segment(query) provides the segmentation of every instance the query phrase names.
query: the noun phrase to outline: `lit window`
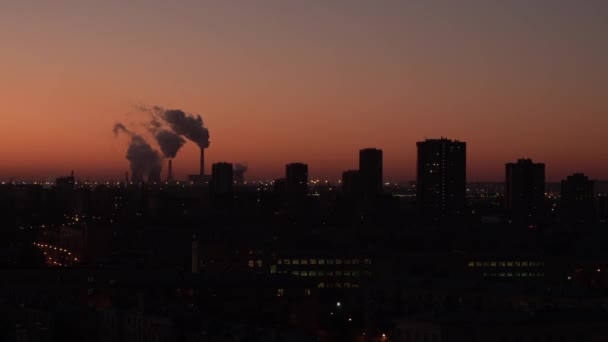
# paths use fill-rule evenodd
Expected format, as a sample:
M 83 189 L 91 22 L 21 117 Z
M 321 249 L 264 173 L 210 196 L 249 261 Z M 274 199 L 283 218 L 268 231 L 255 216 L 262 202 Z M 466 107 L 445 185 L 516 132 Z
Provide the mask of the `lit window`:
M 317 287 L 320 288 L 325 288 L 325 283 L 321 282 L 319 282 Z
M 300 272 L 298 271 L 292 271 L 292 275 L 299 276 L 300 274 Z
M 248 266 L 249 268 L 253 268 L 254 266 L 254 262 L 253 260 L 249 260 L 248 262 Z
M 325 263 L 325 259 L 319 259 L 318 262 L 319 265 L 324 265 Z
M 327 259 L 327 264 L 333 265 L 334 263 L 334 259 Z
M 474 267 L 475 266 L 475 262 L 471 262 L 473 261 L 469 262 L 468 263 L 468 267 Z
M 344 283 L 344 288 L 350 288 L 351 287 L 349 282 L 345 282 L 347 283 Z
M 490 262 L 490 266 L 492 267 L 496 267 L 497 265 L 497 263 L 495 262 Z
M 256 266 L 260 268 L 262 267 L 263 263 L 263 261 L 261 260 L 257 260 L 256 262 Z
M 506 263 L 504 262 L 498 262 L 498 266 L 501 267 L 505 267 L 506 265 Z
M 475 262 L 475 266 L 477 267 L 481 267 L 482 266 L 482 262 Z
M 368 265 L 372 263 L 371 259 L 367 258 L 365 259 L 364 260 L 364 264 L 367 264 Z
M 306 277 L 308 276 L 308 272 L 307 271 L 303 271 L 299 274 L 301 275 L 299 276 Z
M 317 276 L 317 275 L 316 271 L 310 271 L 309 274 L 309 276 L 313 277 Z
M 513 266 L 513 262 L 508 262 L 506 263 L 507 267 L 512 267 Z
M 345 277 L 350 277 L 351 276 L 351 272 L 349 271 L 345 271 L 344 274 Z
M 290 265 L 290 260 L 288 259 L 284 259 L 283 262 L 283 264 L 288 265 Z
M 528 267 L 528 262 L 521 262 L 521 266 L 524 267 Z
M 277 289 L 277 296 L 280 297 L 284 296 L 284 289 Z
M 273 274 L 275 274 L 277 270 L 277 266 L 275 265 L 271 265 L 270 269 L 270 273 Z
M 299 265 L 299 259 L 293 259 L 292 262 L 293 265 Z
M 514 267 L 520 267 L 521 265 L 521 263 L 519 262 L 513 262 Z
M 306 259 L 302 259 L 300 262 L 301 265 L 306 265 L 308 264 L 308 260 Z
M 304 288 L 304 295 L 306 296 L 310 296 L 311 294 L 311 292 L 310 288 L 306 288 L 305 290 Z
M 312 265 L 316 265 L 317 261 L 316 259 L 310 259 L 310 264 Z

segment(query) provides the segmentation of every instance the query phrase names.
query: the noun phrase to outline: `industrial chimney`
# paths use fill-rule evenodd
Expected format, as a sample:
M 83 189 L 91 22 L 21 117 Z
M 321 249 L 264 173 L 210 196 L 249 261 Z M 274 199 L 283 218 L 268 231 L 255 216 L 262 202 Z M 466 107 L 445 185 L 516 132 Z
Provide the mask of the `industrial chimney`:
M 200 171 L 201 179 L 203 179 L 205 174 L 205 163 L 204 148 L 201 148 L 200 151 Z
M 169 159 L 168 162 L 168 174 L 167 181 L 171 182 L 172 180 L 173 182 L 172 173 L 172 159 Z

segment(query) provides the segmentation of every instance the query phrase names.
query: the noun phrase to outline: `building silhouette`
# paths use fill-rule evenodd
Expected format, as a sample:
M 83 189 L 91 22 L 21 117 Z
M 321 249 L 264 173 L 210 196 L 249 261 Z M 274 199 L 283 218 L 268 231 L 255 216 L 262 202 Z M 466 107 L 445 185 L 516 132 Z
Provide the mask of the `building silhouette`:
M 308 165 L 301 163 L 292 163 L 286 165 L 285 172 L 285 191 L 290 195 L 299 196 L 303 196 L 307 194 L 308 190 Z
M 378 195 L 382 193 L 383 173 L 383 154 L 382 150 L 374 148 L 361 149 L 359 155 L 359 166 L 358 181 L 362 195 L 370 197 Z
M 422 214 L 435 218 L 462 214 L 465 207 L 466 179 L 466 143 L 442 138 L 440 139 L 428 139 L 424 141 L 417 142 L 418 157 L 417 166 L 417 200 Z
M 233 165 L 230 163 L 222 162 L 212 164 L 212 175 L 210 184 L 211 192 L 215 195 L 225 195 L 233 193 Z
M 348 170 L 343 172 L 342 177 L 342 191 L 344 195 L 349 196 L 357 196 L 360 194 L 359 171 L 357 170 Z
M 595 215 L 594 204 L 594 182 L 582 173 L 577 173 L 567 177 L 567 179 L 561 181 L 561 216 L 563 221 L 569 223 L 588 223 L 592 221 Z
M 533 223 L 541 219 L 543 215 L 545 186 L 545 164 L 541 163 L 535 163 L 530 159 L 520 159 L 515 163 L 506 163 L 505 193 L 505 209 L 513 221 L 520 222 Z

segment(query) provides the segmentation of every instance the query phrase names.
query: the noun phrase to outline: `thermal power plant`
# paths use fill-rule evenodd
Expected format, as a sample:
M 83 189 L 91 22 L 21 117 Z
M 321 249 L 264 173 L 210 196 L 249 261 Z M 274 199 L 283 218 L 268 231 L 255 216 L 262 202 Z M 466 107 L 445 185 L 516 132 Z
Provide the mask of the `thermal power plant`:
M 203 179 L 205 174 L 205 155 L 204 148 L 201 148 L 200 151 L 200 173 L 201 179 Z
M 169 159 L 168 162 L 168 172 L 167 181 L 173 181 L 172 172 L 172 159 Z

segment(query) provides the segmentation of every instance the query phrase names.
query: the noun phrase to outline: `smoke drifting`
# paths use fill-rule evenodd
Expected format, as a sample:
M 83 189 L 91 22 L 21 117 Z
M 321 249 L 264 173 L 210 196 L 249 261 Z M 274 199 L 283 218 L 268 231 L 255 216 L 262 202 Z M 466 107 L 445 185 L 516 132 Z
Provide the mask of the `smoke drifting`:
M 154 149 L 150 145 L 142 136 L 128 129 L 122 124 L 122 123 L 118 123 L 112 128 L 115 135 L 123 133 L 129 136 L 131 140 L 130 140 L 126 155 L 127 161 L 129 159 L 132 178 L 132 182 L 138 183 L 146 179 L 149 181 L 160 181 L 160 176 L 162 167 L 160 154 Z
M 155 134 L 155 138 L 164 156 L 164 157 L 172 159 L 176 156 L 180 148 L 184 145 L 186 141 L 180 136 L 168 130 L 163 129 Z
M 248 169 L 248 166 L 243 164 L 237 163 L 234 168 L 233 173 L 234 179 L 236 183 L 243 184 L 244 182 L 244 175 Z
M 173 132 L 190 140 L 198 145 L 202 149 L 209 147 L 209 130 L 205 127 L 201 116 L 197 114 L 188 114 L 179 109 L 173 109 L 167 110 L 158 106 L 152 108 L 151 112 L 167 123 Z

